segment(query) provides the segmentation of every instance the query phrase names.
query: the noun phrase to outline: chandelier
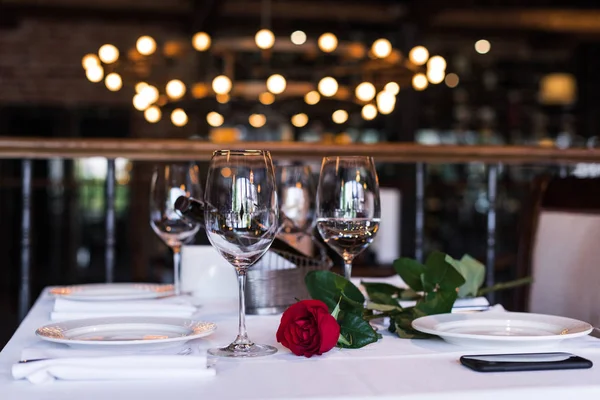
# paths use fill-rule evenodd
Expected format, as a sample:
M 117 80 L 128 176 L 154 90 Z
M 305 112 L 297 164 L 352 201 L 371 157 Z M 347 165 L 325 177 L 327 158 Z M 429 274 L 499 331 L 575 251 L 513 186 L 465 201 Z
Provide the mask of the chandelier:
M 187 125 L 190 115 L 198 115 L 197 109 L 201 109 L 208 124 L 213 127 L 229 124 L 246 123 L 255 128 L 263 127 L 269 119 L 288 122 L 298 128 L 306 126 L 313 119 L 325 119 L 329 123 L 341 125 L 350 120 L 373 120 L 379 116 L 391 114 L 396 106 L 396 97 L 400 90 L 425 90 L 430 84 L 437 85 L 444 81 L 450 88 L 458 85 L 458 77 L 454 74 L 446 75 L 446 60 L 438 55 L 431 56 L 425 46 L 415 46 L 405 57 L 386 37 L 369 42 L 339 39 L 333 33 L 327 32 L 311 39 L 304 31 L 296 30 L 288 37 L 276 37 L 270 29 L 262 28 L 252 37 L 226 37 L 212 38 L 207 32 L 198 32 L 190 38 L 182 40 L 166 40 L 159 44 L 153 37 L 145 35 L 138 38 L 134 46 L 121 50 L 111 44 L 102 45 L 96 53 L 83 56 L 82 63 L 88 81 L 95 83 L 103 82 L 109 91 L 131 90 L 133 107 L 141 112 L 149 123 L 156 123 L 168 114 L 173 125 L 180 127 Z

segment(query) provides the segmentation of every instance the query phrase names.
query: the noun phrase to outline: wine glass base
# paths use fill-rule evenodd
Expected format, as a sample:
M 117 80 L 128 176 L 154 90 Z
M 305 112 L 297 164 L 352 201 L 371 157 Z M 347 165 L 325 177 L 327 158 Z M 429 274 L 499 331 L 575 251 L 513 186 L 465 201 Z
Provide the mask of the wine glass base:
M 265 356 L 274 354 L 278 351 L 275 347 L 267 345 L 255 344 L 237 344 L 233 343 L 228 346 L 223 348 L 213 348 L 208 350 L 209 355 L 221 357 L 244 358 Z

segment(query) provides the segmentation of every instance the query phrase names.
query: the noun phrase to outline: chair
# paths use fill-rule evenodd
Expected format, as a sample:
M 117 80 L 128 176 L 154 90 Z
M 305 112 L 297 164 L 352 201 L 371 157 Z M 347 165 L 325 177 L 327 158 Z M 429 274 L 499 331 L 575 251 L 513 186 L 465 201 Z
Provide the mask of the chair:
M 565 316 L 590 322 L 595 325 L 600 325 L 600 179 L 555 178 L 543 177 L 534 182 L 530 207 L 527 217 L 528 223 L 522 226 L 519 256 L 518 276 L 532 276 L 534 281 L 528 290 L 521 290 L 520 295 L 521 305 L 530 312 Z

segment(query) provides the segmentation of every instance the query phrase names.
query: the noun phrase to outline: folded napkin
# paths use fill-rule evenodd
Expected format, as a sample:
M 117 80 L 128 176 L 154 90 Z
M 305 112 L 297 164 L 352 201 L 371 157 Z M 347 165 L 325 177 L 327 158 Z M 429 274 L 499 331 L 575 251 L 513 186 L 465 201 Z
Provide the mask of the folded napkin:
M 12 368 L 13 379 L 26 379 L 32 383 L 37 384 L 52 382 L 57 379 L 66 380 L 139 380 L 176 379 L 194 379 L 215 376 L 217 371 L 213 368 L 207 368 L 207 357 L 195 356 L 169 355 L 132 355 L 128 356 L 114 356 L 83 358 L 76 357 L 68 358 L 45 359 L 14 364 Z
M 121 380 L 136 379 L 145 380 L 152 379 L 193 378 L 214 376 L 216 372 L 214 368 L 207 368 L 207 356 L 190 343 L 167 349 L 152 350 L 120 349 L 75 349 L 49 342 L 38 342 L 33 345 L 24 349 L 21 354 L 21 362 L 13 365 L 12 374 L 15 379 L 26 379 L 35 384 L 51 382 L 57 379 L 68 380 Z
M 192 316 L 197 310 L 186 296 L 159 299 L 132 301 L 82 301 L 72 300 L 60 297 L 55 300 L 54 307 L 50 317 L 52 321 L 61 321 L 75 319 L 121 316 L 162 317 L 178 317 L 187 318 Z

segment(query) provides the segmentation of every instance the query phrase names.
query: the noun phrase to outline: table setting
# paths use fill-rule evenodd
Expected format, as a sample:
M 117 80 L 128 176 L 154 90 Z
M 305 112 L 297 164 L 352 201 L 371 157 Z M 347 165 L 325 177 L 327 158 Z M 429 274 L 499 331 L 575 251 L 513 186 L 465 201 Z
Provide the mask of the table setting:
M 194 164 L 158 166 L 152 180 L 150 226 L 173 252 L 175 266 L 173 284 L 137 283 L 85 284 L 46 288 L 0 355 L 0 399 L 49 399 L 67 395 L 84 398 L 129 398 L 162 399 L 166 396 L 263 399 L 402 398 L 527 398 L 533 395 L 554 398 L 600 394 L 600 375 L 591 364 L 600 363 L 600 339 L 595 337 L 597 330 L 586 322 L 560 316 L 510 312 L 497 304 L 489 304 L 483 294 L 528 282 L 505 283 L 491 288 L 484 287 L 485 266 L 467 254 L 458 259 L 439 251 L 431 252 L 424 263 L 403 256 L 392 264 L 397 275 L 386 278 L 352 277 L 352 261 L 375 240 L 381 220 L 378 182 L 374 159 L 367 157 L 325 157 L 317 186 L 312 188 L 305 169 L 275 167 L 268 151 L 216 150 L 210 164 L 204 192 L 200 187 L 198 169 Z M 184 289 L 190 284 L 183 281 L 181 249 L 202 227 L 222 259 L 222 267 L 236 270 L 238 298 L 199 298 Z M 485 366 L 515 365 L 511 356 L 526 354 L 546 369 L 572 360 L 571 353 L 586 361 L 566 370 L 480 373 L 465 367 L 464 357 L 480 355 Z M 292 240 L 283 240 L 286 234 L 313 240 L 307 230 L 315 227 L 325 244 L 343 258 L 343 276 L 330 271 L 332 262 L 319 244 L 311 254 Z M 218 294 L 217 280 L 205 282 Z M 495 354 L 506 358 L 491 361 Z

